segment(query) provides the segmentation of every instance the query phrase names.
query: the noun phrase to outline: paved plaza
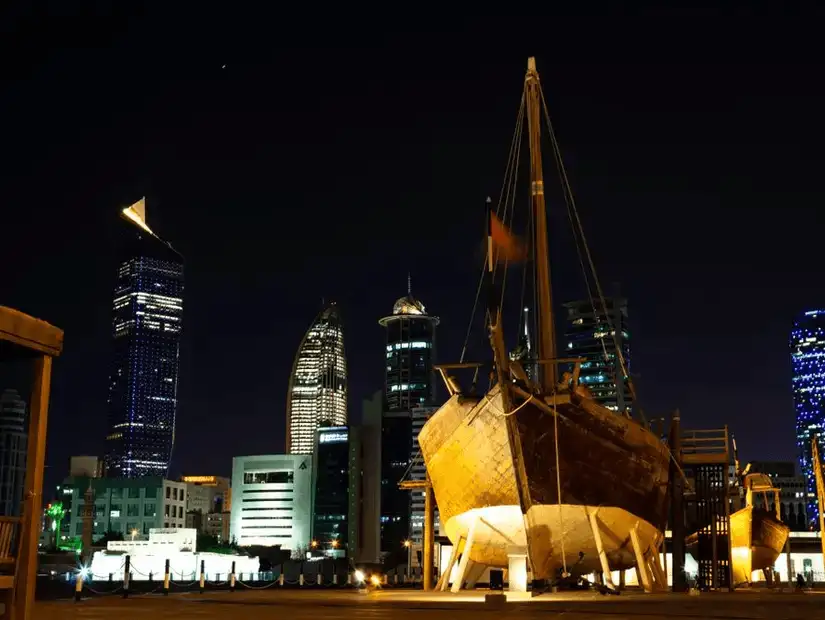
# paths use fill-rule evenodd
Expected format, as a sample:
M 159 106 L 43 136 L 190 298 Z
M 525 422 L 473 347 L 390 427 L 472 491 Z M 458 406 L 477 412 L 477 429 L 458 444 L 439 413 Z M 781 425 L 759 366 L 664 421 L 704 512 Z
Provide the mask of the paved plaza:
M 258 591 L 217 592 L 176 594 L 165 597 L 156 594 L 133 596 L 128 599 L 112 596 L 85 599 L 78 603 L 71 601 L 39 602 L 35 608 L 35 620 L 109 619 L 120 620 L 142 619 L 161 620 L 180 620 L 184 618 L 242 620 L 288 619 L 292 620 L 362 618 L 480 620 L 499 617 L 542 618 L 557 616 L 572 620 L 636 618 L 647 620 L 674 618 L 713 620 L 726 619 L 780 620 L 825 618 L 825 593 L 738 592 L 733 594 L 703 594 L 696 596 L 667 594 L 649 595 L 634 593 L 605 597 L 590 593 L 558 593 L 510 603 L 498 608 L 484 604 L 484 592 L 428 594 L 422 592 L 382 591 L 364 595 L 353 591 L 304 591 L 271 589 Z

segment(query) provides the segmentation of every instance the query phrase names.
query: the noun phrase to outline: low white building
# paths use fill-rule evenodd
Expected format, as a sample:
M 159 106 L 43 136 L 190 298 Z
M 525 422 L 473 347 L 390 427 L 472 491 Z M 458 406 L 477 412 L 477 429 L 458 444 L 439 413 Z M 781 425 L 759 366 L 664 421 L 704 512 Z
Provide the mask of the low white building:
M 148 580 L 150 575 L 156 580 L 162 579 L 165 569 L 166 560 L 170 560 L 170 573 L 173 580 L 193 580 L 199 578 L 200 562 L 203 561 L 207 578 L 212 580 L 230 573 L 234 561 L 236 575 L 258 573 L 260 560 L 256 557 L 210 553 L 198 553 L 196 545 L 197 533 L 196 529 L 181 528 L 177 529 L 150 529 L 148 540 L 129 540 L 108 542 L 106 551 L 99 551 L 94 553 L 90 570 L 92 580 L 106 580 L 110 573 L 116 581 L 124 574 L 125 557 L 129 555 L 132 580 Z
M 232 486 L 233 494 L 230 524 L 231 537 L 241 546 L 259 545 L 266 546 L 280 545 L 282 549 L 294 550 L 308 547 L 311 541 L 312 455 L 259 455 L 233 458 Z

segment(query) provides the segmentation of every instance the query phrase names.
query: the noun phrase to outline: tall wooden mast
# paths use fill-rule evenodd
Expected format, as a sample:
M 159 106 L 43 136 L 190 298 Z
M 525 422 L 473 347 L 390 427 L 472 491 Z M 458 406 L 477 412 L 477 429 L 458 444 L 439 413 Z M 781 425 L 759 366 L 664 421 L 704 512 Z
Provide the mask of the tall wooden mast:
M 556 345 L 547 231 L 547 223 L 540 140 L 541 136 L 541 92 L 539 79 L 534 57 L 529 57 L 525 81 L 526 101 L 527 106 L 531 173 L 531 186 L 532 204 L 535 215 L 535 233 L 536 291 L 538 301 L 537 326 L 538 330 L 537 345 L 537 357 L 541 360 L 556 359 Z M 539 382 L 546 392 L 555 388 L 557 380 L 556 363 L 546 363 L 540 364 Z

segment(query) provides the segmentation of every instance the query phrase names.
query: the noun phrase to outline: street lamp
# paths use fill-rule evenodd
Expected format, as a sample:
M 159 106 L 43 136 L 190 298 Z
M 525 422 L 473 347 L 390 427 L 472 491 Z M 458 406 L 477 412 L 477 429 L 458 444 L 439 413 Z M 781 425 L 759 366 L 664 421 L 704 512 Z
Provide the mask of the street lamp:
M 408 539 L 403 541 L 403 545 L 407 550 L 408 554 L 407 571 L 407 576 L 409 579 L 411 572 L 411 548 L 412 542 Z
M 310 544 L 311 548 L 316 549 L 318 545 L 318 543 L 316 540 L 312 540 Z
M 331 541 L 331 545 L 333 549 L 336 549 L 338 546 L 339 542 L 336 538 Z
M 137 529 L 132 529 L 130 533 L 131 535 L 131 540 L 134 541 L 139 532 L 138 531 Z

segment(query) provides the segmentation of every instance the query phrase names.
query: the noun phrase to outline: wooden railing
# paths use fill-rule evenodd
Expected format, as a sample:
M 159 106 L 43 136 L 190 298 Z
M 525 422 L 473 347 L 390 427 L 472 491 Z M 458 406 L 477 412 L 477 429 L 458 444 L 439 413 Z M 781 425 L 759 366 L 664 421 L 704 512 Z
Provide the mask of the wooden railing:
M 21 519 L 14 517 L 0 517 L 0 572 L 8 572 L 8 566 L 13 567 L 16 561 Z
M 14 591 L 17 568 L 18 551 L 20 543 L 21 519 L 12 517 L 0 517 L 0 602 L 4 603 L 5 611 L 2 617 L 6 618 L 11 617 Z

